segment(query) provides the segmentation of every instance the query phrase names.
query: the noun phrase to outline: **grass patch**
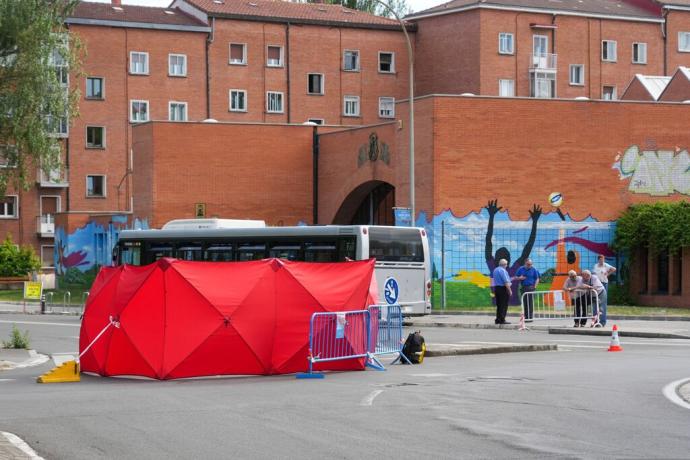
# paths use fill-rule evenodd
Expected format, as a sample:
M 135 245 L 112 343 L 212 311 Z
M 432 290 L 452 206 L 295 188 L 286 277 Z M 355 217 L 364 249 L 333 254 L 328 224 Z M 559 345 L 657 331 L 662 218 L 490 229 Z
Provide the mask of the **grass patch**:
M 66 292 L 69 291 L 71 294 L 70 304 L 79 305 L 82 303 L 82 294 L 87 291 L 87 288 L 81 287 L 71 287 L 68 289 L 44 290 L 44 292 L 47 296 L 47 300 L 50 300 L 50 296 L 48 293 L 53 292 L 53 303 L 62 304 Z M 17 290 L 0 290 L 0 302 L 23 302 L 23 289 Z M 27 303 L 38 303 L 40 300 L 26 300 Z

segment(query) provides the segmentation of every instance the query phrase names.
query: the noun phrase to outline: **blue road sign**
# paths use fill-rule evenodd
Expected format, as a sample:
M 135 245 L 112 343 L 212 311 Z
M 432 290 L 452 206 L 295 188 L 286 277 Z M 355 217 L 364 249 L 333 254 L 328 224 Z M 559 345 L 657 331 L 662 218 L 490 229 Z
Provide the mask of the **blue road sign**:
M 396 304 L 398 300 L 399 296 L 399 287 L 397 282 L 395 278 L 390 277 L 385 280 L 384 286 L 384 296 L 387 304 Z

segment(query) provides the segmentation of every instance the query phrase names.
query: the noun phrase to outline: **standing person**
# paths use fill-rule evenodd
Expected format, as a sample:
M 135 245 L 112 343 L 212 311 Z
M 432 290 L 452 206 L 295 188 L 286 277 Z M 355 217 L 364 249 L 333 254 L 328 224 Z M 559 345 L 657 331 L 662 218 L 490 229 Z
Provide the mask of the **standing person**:
M 516 271 L 516 278 L 519 282 L 522 296 L 526 293 L 535 291 L 540 281 L 540 274 L 536 268 L 534 268 L 532 260 L 529 258 L 525 260 L 525 264 Z M 533 310 L 534 299 L 532 295 L 526 296 L 522 306 L 525 317 L 525 321 L 532 322 Z
M 500 259 L 498 266 L 494 270 L 492 274 L 494 285 L 494 291 L 496 303 L 496 315 L 495 324 L 511 324 L 505 320 L 506 318 L 509 300 L 512 295 L 511 285 L 512 283 L 510 277 L 506 268 L 508 264 L 507 259 Z
M 571 304 L 575 310 L 574 327 L 584 327 L 587 321 L 586 312 L 586 302 L 585 289 L 582 278 L 573 270 L 568 271 L 568 279 L 564 282 L 563 291 L 568 292 L 571 302 Z
M 598 254 L 598 261 L 593 268 L 593 272 L 603 285 L 607 293 L 608 291 L 608 277 L 612 274 L 616 272 L 616 268 L 612 266 L 605 262 L 605 256 L 602 254 Z
M 583 286 L 591 291 L 586 293 L 587 297 L 591 298 L 593 291 L 597 295 L 599 307 L 599 322 L 602 326 L 606 326 L 607 314 L 606 316 L 607 296 L 607 292 L 598 277 L 592 275 L 589 270 L 584 270 L 582 273 Z M 595 310 L 597 302 L 592 301 L 593 309 L 593 314 L 597 315 Z

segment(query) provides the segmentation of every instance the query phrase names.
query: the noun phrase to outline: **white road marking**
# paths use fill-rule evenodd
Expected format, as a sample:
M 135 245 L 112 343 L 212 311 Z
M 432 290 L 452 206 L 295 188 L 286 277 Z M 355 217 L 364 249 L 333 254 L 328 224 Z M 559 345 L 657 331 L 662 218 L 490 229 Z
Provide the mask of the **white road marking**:
M 665 386 L 662 391 L 665 397 L 675 404 L 687 409 L 690 409 L 690 404 L 684 400 L 678 395 L 677 390 L 678 387 L 685 383 L 690 382 L 690 379 L 686 378 L 672 382 Z
M 16 447 L 23 452 L 26 456 L 32 460 L 45 460 L 37 454 L 29 445 L 20 438 L 12 433 L 4 432 L 0 432 L 0 434 L 4 435 L 7 440 Z
M 16 379 L 0 379 L 0 382 L 7 382 L 15 380 Z
M 371 392 L 368 396 L 364 398 L 360 404 L 360 405 L 367 406 L 372 406 L 374 399 L 385 390 L 376 390 Z
M 507 342 L 496 342 L 476 341 L 464 341 L 459 344 L 477 344 L 498 345 L 525 345 L 525 343 Z M 443 345 L 459 345 L 457 344 L 440 344 Z
M 35 325 L 49 325 L 56 326 L 77 327 L 81 327 L 81 324 L 58 323 L 48 322 L 38 322 L 22 321 L 18 321 L 0 320 L 0 323 L 11 324 Z

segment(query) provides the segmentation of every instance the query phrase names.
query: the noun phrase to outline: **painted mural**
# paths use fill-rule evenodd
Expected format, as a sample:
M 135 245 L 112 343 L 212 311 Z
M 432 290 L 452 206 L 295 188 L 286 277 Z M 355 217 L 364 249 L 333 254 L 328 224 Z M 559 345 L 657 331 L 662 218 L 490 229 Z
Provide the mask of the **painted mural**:
M 108 223 L 104 225 L 93 220 L 68 235 L 63 228 L 57 228 L 55 234 L 55 248 L 54 261 L 59 286 L 81 286 L 88 287 L 93 281 L 100 267 L 110 265 L 112 260 L 112 250 L 116 242 L 120 231 L 130 228 L 137 229 L 148 229 L 148 222 L 135 219 L 134 224 L 128 227 L 128 217 L 124 215 L 111 216 Z
M 613 169 L 617 170 L 621 180 L 629 180 L 628 190 L 634 193 L 645 194 L 655 196 L 666 196 L 676 193 L 690 195 L 690 156 L 687 150 L 682 150 L 678 147 L 674 150 L 648 150 L 640 151 L 638 146 L 632 145 L 624 153 L 619 152 L 615 159 Z
M 591 217 L 578 221 L 556 209 L 546 213 L 536 204 L 527 210 L 530 216 L 528 220 L 515 220 L 499 205 L 498 200 L 491 200 L 478 212 L 471 212 L 463 216 L 457 216 L 448 210 L 430 218 L 421 212 L 416 225 L 425 227 L 429 235 L 436 293 L 442 277 L 446 282 L 446 297 L 448 306 L 492 306 L 491 279 L 490 275 L 500 259 L 508 259 L 508 271 L 512 277 L 528 257 L 542 274 L 539 290 L 561 289 L 570 269 L 580 271 L 594 266 L 598 254 L 604 254 L 609 264 L 616 265 L 616 256 L 609 246 L 615 231 L 615 222 L 600 222 Z M 514 284 L 512 304 L 519 304 L 517 284 Z M 441 253 L 442 237 L 445 256 L 445 266 L 442 266 Z M 445 229 L 442 235 L 442 221 Z

